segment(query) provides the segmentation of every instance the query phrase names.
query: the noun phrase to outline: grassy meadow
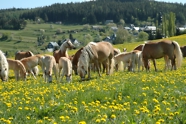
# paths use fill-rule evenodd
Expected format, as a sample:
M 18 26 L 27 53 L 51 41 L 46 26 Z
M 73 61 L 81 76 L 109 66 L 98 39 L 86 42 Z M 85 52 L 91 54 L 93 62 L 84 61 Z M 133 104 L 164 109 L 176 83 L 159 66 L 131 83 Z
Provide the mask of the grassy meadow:
M 73 74 L 73 81 L 70 83 L 66 83 L 65 79 L 60 83 L 58 83 L 53 76 L 53 83 L 44 83 L 41 71 L 36 81 L 33 77 L 28 77 L 27 81 L 20 81 L 16 82 L 12 71 L 10 71 L 8 83 L 0 81 L 0 123 L 7 124 L 82 124 L 140 124 L 138 123 L 147 124 L 169 124 L 178 123 L 182 124 L 186 122 L 186 66 L 185 59 L 183 59 L 182 67 L 177 70 L 171 71 L 164 71 L 164 59 L 158 59 L 157 64 L 158 72 L 155 72 L 151 63 L 151 72 L 142 71 L 138 72 L 129 72 L 125 71 L 115 72 L 111 75 L 102 74 L 102 77 L 98 77 L 97 73 L 91 71 L 91 80 L 80 82 L 80 77 Z M 144 42 L 135 42 L 133 43 L 127 43 L 113 46 L 120 49 L 127 48 L 129 52 L 136 46 Z M 186 35 L 168 38 L 177 41 L 181 46 L 186 44 Z M 74 54 L 76 50 L 70 50 L 67 52 L 71 55 Z M 26 31 L 24 36 L 26 38 Z

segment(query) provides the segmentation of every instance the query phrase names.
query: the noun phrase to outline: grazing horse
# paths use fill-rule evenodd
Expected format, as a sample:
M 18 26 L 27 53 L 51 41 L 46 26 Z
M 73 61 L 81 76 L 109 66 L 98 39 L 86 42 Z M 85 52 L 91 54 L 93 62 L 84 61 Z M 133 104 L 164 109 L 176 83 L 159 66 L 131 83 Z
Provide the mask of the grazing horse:
M 9 66 L 6 58 L 3 52 L 0 50 L 0 77 L 2 81 L 8 81 L 8 80 Z
M 180 48 L 182 52 L 183 57 L 186 57 L 186 46 L 181 46 Z
M 99 63 L 104 63 L 106 66 L 106 74 L 108 75 L 114 70 L 112 70 L 114 65 L 113 62 L 114 53 L 114 49 L 112 45 L 110 43 L 102 41 L 97 43 L 93 42 L 88 43 L 83 49 L 81 54 L 79 58 L 78 67 L 78 71 L 82 81 L 83 80 L 84 80 L 87 73 L 90 80 L 90 63 L 95 63 L 99 76 L 101 76 L 100 72 Z
M 153 66 L 154 64 L 155 71 L 157 71 L 155 60 L 156 59 L 158 59 L 164 57 L 165 60 L 166 60 L 169 59 L 171 60 L 171 64 L 172 66 L 171 70 L 172 70 L 174 66 L 175 71 L 176 69 L 176 63 L 178 68 L 179 67 L 180 67 L 182 62 L 183 56 L 182 58 L 182 53 L 179 45 L 176 41 L 164 40 L 157 42 L 149 42 L 145 44 L 142 50 L 143 59 L 144 65 L 147 71 L 149 71 L 148 59 L 149 60 L 150 58 L 153 62 Z M 165 69 L 166 69 L 167 62 L 165 61 Z
M 16 81 L 20 80 L 18 79 L 20 78 L 25 81 L 26 81 L 27 74 L 26 70 L 24 66 L 19 60 L 7 59 L 7 61 L 9 65 L 9 70 L 13 70 L 14 72 Z
M 131 67 L 127 70 L 131 71 L 135 71 L 135 66 L 138 65 L 138 71 L 140 71 L 140 66 L 144 67 L 143 66 L 142 61 L 142 56 L 141 51 L 135 50 L 134 51 L 128 52 L 123 52 L 115 56 L 114 55 L 115 64 L 117 64 L 122 61 L 124 64 L 124 70 L 126 70 L 126 67 Z
M 78 75 L 77 68 L 79 58 L 81 54 L 81 49 L 82 51 L 83 47 L 79 49 L 74 55 L 72 61 L 72 67 L 76 75 Z
M 67 82 L 71 82 L 72 80 L 72 62 L 66 57 L 61 57 L 59 60 L 59 66 L 58 64 L 59 70 L 59 75 L 60 79 L 59 77 L 59 82 L 61 82 L 61 80 L 62 80 L 64 76 L 66 76 L 66 80 Z M 61 70 L 62 72 L 61 77 L 60 74 Z
M 55 59 L 52 55 L 43 55 L 42 60 L 42 64 L 43 76 L 46 82 L 52 82 L 52 69 L 53 71 L 56 79 L 57 81 L 57 71 L 58 73 L 57 65 Z
M 24 58 L 31 57 L 29 56 L 34 56 L 34 55 L 31 51 L 21 52 L 20 53 L 19 51 L 15 53 L 15 60 L 20 60 Z M 38 66 L 35 66 L 32 70 L 35 75 L 38 75 L 39 71 L 39 70 Z M 29 71 L 29 73 L 30 73 L 30 72 Z
M 24 58 L 20 60 L 22 62 L 26 69 L 28 71 L 32 74 L 35 79 L 36 79 L 35 74 L 33 72 L 33 68 L 38 65 L 40 65 L 42 68 L 42 60 L 44 56 L 42 55 L 36 55 L 32 56 L 29 57 L 25 58 Z
M 20 53 L 19 51 L 15 53 L 15 60 L 21 60 L 22 58 L 26 58 L 34 55 L 31 51 L 21 52 Z
M 67 51 L 68 47 L 70 49 L 76 49 L 76 48 L 72 43 L 70 39 L 67 39 L 67 40 L 63 42 L 63 43 L 60 47 L 60 49 L 53 52 L 53 55 L 56 61 L 56 63 L 60 63 L 59 62 L 60 57 L 65 57 L 69 58 Z
M 142 49 L 145 44 L 141 44 L 139 45 L 132 50 L 137 50 L 142 51 Z

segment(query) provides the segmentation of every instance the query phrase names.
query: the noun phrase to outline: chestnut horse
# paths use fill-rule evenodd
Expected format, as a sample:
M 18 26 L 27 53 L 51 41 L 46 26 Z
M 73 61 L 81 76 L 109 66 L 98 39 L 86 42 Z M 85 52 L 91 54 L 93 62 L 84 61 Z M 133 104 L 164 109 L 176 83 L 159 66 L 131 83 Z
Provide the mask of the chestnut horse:
M 78 71 L 82 81 L 83 80 L 84 80 L 87 73 L 90 80 L 90 63 L 95 63 L 99 76 L 101 76 L 100 72 L 99 63 L 104 63 L 106 65 L 106 69 L 107 73 L 105 74 L 109 75 L 113 70 L 114 65 L 113 61 L 114 53 L 114 49 L 112 45 L 108 42 L 106 42 L 102 41 L 97 43 L 93 42 L 88 43 L 83 49 L 81 54 L 79 58 L 78 67 Z
M 171 71 L 173 68 L 173 66 L 175 70 L 176 68 L 176 63 L 178 68 L 179 66 L 180 68 L 182 61 L 182 54 L 179 44 L 175 41 L 165 40 L 161 40 L 163 41 L 155 42 L 150 42 L 146 43 L 142 49 L 142 52 L 144 65 L 147 71 L 149 71 L 149 67 L 148 62 L 149 64 L 148 60 L 150 59 L 154 62 L 153 63 L 154 66 L 156 72 L 157 70 L 155 60 L 156 59 L 158 59 L 164 57 L 165 61 L 165 70 L 166 68 L 167 63 L 166 60 L 169 59 L 171 60 L 172 69 L 171 67 Z
M 15 60 L 21 60 L 22 58 L 26 58 L 34 55 L 31 51 L 21 52 L 19 51 L 15 53 Z
M 70 39 L 68 39 L 63 42 L 63 43 L 60 47 L 60 49 L 53 52 L 53 55 L 56 61 L 56 63 L 60 63 L 59 62 L 60 57 L 65 57 L 69 58 L 67 51 L 68 47 L 70 49 L 76 49 L 76 48 L 72 43 Z
M 81 54 L 81 49 L 82 51 L 83 47 L 79 49 L 74 55 L 72 61 L 72 67 L 76 75 L 78 75 L 77 68 L 78 61 Z
M 34 56 L 34 55 L 31 51 L 21 52 L 19 51 L 15 53 L 15 60 L 20 60 L 24 58 L 31 57 L 29 56 Z M 34 74 L 34 75 L 38 75 L 39 71 L 39 70 L 38 66 L 35 66 L 32 70 Z M 29 71 L 29 73 L 30 73 L 30 72 Z

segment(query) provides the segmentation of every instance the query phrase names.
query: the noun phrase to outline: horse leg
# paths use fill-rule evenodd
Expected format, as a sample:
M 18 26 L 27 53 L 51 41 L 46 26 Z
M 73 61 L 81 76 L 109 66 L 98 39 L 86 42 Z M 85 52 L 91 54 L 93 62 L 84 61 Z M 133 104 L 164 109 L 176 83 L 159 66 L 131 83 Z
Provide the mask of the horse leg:
M 58 82 L 59 80 L 59 84 L 63 78 L 65 74 L 64 71 L 62 71 L 62 75 L 60 76 Z
M 152 59 L 155 70 L 156 71 L 157 71 L 155 59 Z
M 95 63 L 99 76 L 101 76 L 99 65 L 99 62 L 97 60 Z
M 88 79 L 92 78 L 90 76 L 90 72 L 91 68 L 89 64 L 88 71 Z
M 30 69 L 30 72 L 33 76 L 35 80 L 36 78 L 32 70 L 33 69 Z

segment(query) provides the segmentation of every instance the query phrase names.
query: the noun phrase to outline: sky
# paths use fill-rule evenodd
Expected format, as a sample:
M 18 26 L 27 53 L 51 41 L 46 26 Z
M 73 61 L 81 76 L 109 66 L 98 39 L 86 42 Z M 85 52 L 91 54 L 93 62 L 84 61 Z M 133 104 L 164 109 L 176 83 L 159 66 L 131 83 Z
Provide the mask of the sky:
M 1 0 L 0 5 L 0 9 L 7 9 L 15 7 L 16 8 L 33 8 L 47 6 L 51 5 L 55 3 L 67 3 L 74 2 L 72 3 L 78 2 L 89 1 L 87 0 Z M 157 1 L 161 1 L 175 3 L 175 2 L 179 3 L 183 3 L 183 5 L 186 1 L 184 0 L 155 0 Z M 184 3 L 183 1 L 184 1 L 185 1 Z

